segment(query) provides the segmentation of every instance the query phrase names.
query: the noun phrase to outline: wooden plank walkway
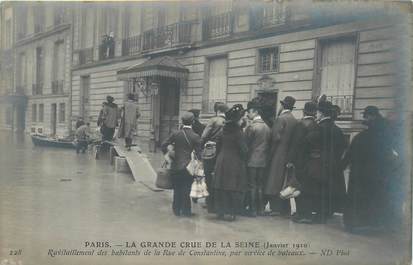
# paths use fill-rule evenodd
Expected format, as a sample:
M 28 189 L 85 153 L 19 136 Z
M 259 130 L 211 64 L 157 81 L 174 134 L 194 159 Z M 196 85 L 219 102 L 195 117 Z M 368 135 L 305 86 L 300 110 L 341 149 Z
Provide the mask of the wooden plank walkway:
M 113 145 L 114 148 L 119 157 L 125 157 L 129 167 L 132 173 L 134 180 L 142 184 L 148 188 L 153 191 L 163 191 L 155 186 L 156 176 L 157 176 L 156 172 L 153 168 L 146 156 L 142 154 L 140 148 L 136 146 L 132 146 L 131 151 L 127 151 L 123 145 Z

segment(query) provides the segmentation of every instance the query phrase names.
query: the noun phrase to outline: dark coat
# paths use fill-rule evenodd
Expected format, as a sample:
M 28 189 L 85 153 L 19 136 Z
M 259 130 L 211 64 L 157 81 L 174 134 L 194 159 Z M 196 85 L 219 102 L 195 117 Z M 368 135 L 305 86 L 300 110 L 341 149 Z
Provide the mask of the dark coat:
M 359 226 L 379 224 L 384 221 L 384 217 L 391 212 L 387 207 L 390 200 L 387 196 L 390 184 L 387 182 L 394 176 L 392 169 L 396 158 L 394 154 L 389 135 L 384 121 L 378 121 L 375 125 L 362 132 L 355 136 L 343 160 L 343 167 L 350 165 L 350 171 L 346 206 L 344 214 L 344 223 L 348 226 Z
M 282 188 L 284 179 L 285 165 L 286 167 L 288 153 L 291 147 L 291 141 L 293 133 L 297 123 L 297 121 L 290 111 L 279 114 L 274 123 L 272 128 L 271 143 L 271 151 L 270 155 L 271 157 L 268 176 L 265 187 L 264 192 L 267 195 L 278 195 Z
M 314 117 L 304 117 L 297 125 L 293 136 L 291 152 L 289 154 L 289 160 L 295 165 L 296 171 L 296 176 L 301 185 L 301 189 L 308 194 L 316 194 L 320 191 L 314 186 L 315 180 L 319 179 L 319 175 L 321 174 L 321 159 L 320 155 L 321 147 L 321 143 L 319 127 Z
M 168 145 L 174 145 L 175 156 L 172 162 L 171 167 L 172 170 L 181 170 L 186 168 L 191 159 L 191 154 L 194 149 L 197 156 L 200 157 L 201 150 L 200 139 L 199 135 L 196 134 L 192 129 L 188 128 L 184 128 L 180 130 L 171 134 L 168 139 L 167 138 L 161 147 L 163 152 L 166 153 Z M 189 145 L 184 135 L 184 130 L 186 134 L 189 141 L 191 145 Z
M 346 191 L 345 186 L 345 182 L 343 172 L 340 163 L 343 154 L 346 147 L 346 141 L 344 135 L 339 127 L 337 127 L 332 119 L 328 118 L 319 122 L 321 147 L 320 153 L 321 157 L 321 169 L 320 180 L 322 184 L 321 192 L 324 194 L 323 199 L 327 208 L 326 210 L 330 213 L 339 212 L 343 212 Z
M 120 117 L 120 113 L 117 104 L 113 103 L 107 103 L 103 108 L 103 116 L 102 114 L 103 125 L 107 127 L 108 128 L 114 128 L 118 126 L 118 120 Z
M 269 153 L 269 147 L 271 136 L 271 130 L 262 119 L 258 119 L 251 121 L 250 125 L 246 128 L 245 132 L 248 149 L 248 153 L 247 166 L 250 167 L 255 167 L 262 168 L 266 167 L 268 159 Z
M 245 136 L 239 125 L 234 123 L 229 123 L 224 126 L 222 135 L 217 140 L 217 157 L 215 169 L 215 175 L 212 182 L 213 189 L 225 190 L 229 191 L 242 192 L 246 190 L 246 184 L 247 174 L 246 170 L 247 146 L 245 139 Z
M 200 136 L 201 137 L 204 130 L 206 126 L 203 124 L 197 119 L 195 119 L 192 126 L 194 132 Z

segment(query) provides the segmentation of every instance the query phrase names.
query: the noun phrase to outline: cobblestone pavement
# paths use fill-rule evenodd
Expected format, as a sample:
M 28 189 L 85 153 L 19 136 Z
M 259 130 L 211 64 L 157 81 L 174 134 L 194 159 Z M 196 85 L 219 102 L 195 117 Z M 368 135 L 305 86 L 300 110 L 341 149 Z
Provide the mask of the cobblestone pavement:
M 194 264 L 359 264 L 406 264 L 408 241 L 394 233 L 363 235 L 354 235 L 344 232 L 341 226 L 341 217 L 337 216 L 327 225 L 298 225 L 283 217 L 238 218 L 235 222 L 217 221 L 214 215 L 207 214 L 201 201 L 193 206 L 193 211 L 196 215 L 192 218 L 176 218 L 171 211 L 171 191 L 157 192 L 151 191 L 139 183 L 135 183 L 129 174 L 116 173 L 107 161 L 94 159 L 92 154 L 77 154 L 72 150 L 34 147 L 28 138 L 18 138 L 0 134 L 1 149 L 0 158 L 1 175 L 0 180 L 0 264 Z M 191 256 L 188 248 L 184 249 L 185 256 L 171 256 L 162 249 L 160 256 L 154 256 L 154 248 L 141 248 L 140 243 L 148 241 L 165 241 L 178 243 L 178 248 L 172 250 L 179 251 L 181 242 L 201 242 L 201 248 L 193 248 L 192 254 L 202 254 L 204 250 L 215 250 L 215 256 Z M 49 251 L 61 249 L 86 251 L 94 250 L 93 256 L 58 256 L 52 257 Z M 111 256 L 121 250 L 140 250 L 140 256 Z M 110 248 L 89 248 L 85 246 L 86 242 L 108 242 Z M 260 248 L 235 248 L 236 242 L 257 242 Z M 217 249 L 205 249 L 206 242 L 217 242 Z M 106 258 L 97 255 L 100 249 L 108 252 Z M 269 249 L 264 249 L 265 242 L 270 242 L 274 245 Z M 151 249 L 151 256 L 143 256 L 144 252 Z M 289 244 L 285 249 L 274 243 Z M 224 248 L 229 241 L 232 248 Z M 227 256 L 218 256 L 223 251 Z M 127 249 L 125 241 L 132 247 Z M 327 250 L 333 251 L 330 257 Z M 135 241 L 137 248 L 132 248 Z

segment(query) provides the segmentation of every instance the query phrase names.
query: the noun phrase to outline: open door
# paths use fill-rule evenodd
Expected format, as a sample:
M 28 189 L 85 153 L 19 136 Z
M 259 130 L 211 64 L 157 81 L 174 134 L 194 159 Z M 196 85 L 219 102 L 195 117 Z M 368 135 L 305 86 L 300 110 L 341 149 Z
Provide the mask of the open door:
M 159 103 L 160 111 L 159 140 L 159 144 L 166 140 L 170 134 L 178 129 L 179 119 L 179 103 L 180 97 L 179 84 L 177 80 L 173 78 L 162 78 L 160 88 L 160 105 Z

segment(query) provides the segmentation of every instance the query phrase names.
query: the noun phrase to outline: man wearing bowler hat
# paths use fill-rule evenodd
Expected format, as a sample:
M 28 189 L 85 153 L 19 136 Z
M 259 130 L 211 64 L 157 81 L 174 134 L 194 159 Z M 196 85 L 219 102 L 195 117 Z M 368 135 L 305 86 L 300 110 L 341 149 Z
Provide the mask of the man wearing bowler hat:
M 297 211 L 292 220 L 299 223 L 312 223 L 312 213 L 315 207 L 315 199 L 319 196 L 320 192 L 318 188 L 317 181 L 321 169 L 320 148 L 321 141 L 320 140 L 319 128 L 315 118 L 317 111 L 317 104 L 314 102 L 307 102 L 304 107 L 303 114 L 303 118 L 298 123 L 294 132 L 291 151 L 289 155 L 288 161 L 295 166 L 297 179 L 300 185 L 301 195 L 296 198 Z
M 343 133 L 339 127 L 335 125 L 332 115 L 334 115 L 334 105 L 329 101 L 323 100 L 318 103 L 317 114 L 317 120 L 319 127 L 321 145 L 320 146 L 321 169 L 318 178 L 318 187 L 320 190 L 320 195 L 317 202 L 316 215 L 313 219 L 313 222 L 320 223 L 326 223 L 327 219 L 335 212 L 341 213 L 343 210 L 345 198 L 345 187 L 344 176 L 339 164 L 347 144 Z
M 271 138 L 270 161 L 269 172 L 264 191 L 264 193 L 269 199 L 272 212 L 271 215 L 275 215 L 279 214 L 288 215 L 290 211 L 289 206 L 289 201 L 284 201 L 280 199 L 279 194 L 283 187 L 284 175 L 287 162 L 287 157 L 291 147 L 291 141 L 293 133 L 297 124 L 297 121 L 292 113 L 296 99 L 290 96 L 286 96 L 284 100 L 280 100 L 281 106 L 278 117 L 275 120 L 271 132 Z

